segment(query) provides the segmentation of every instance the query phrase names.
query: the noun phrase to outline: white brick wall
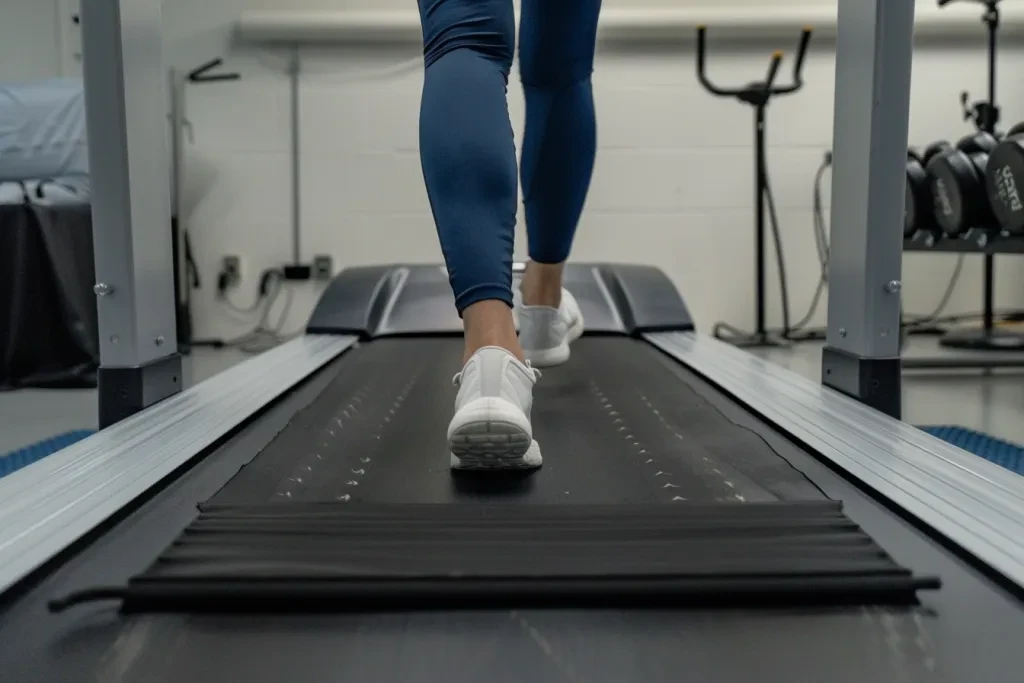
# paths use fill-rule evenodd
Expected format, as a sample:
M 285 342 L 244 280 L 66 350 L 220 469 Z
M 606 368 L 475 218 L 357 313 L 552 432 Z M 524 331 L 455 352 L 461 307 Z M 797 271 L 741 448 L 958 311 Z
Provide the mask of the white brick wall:
M 600 52 L 595 76 L 600 142 L 598 165 L 573 257 L 648 262 L 664 268 L 682 290 L 702 327 L 722 318 L 744 327 L 753 321 L 753 222 L 752 115 L 749 107 L 707 95 L 696 82 L 692 49 Z M 300 7 L 277 0 L 175 0 L 164 3 L 165 58 L 182 69 L 227 53 L 230 67 L 244 73 L 243 81 L 189 89 L 189 102 L 196 143 L 190 150 L 186 188 L 190 227 L 205 286 L 195 297 L 195 322 L 199 336 L 221 336 L 243 331 L 252 323 L 230 315 L 213 297 L 214 280 L 222 254 L 242 254 L 244 282 L 233 298 L 240 304 L 254 293 L 259 272 L 290 257 L 289 105 L 285 55 L 277 51 L 231 50 L 231 25 L 245 9 L 411 9 L 412 0 L 303 0 Z M 383 80 L 352 79 L 367 72 L 394 71 L 394 65 L 418 57 L 415 49 L 366 53 L 305 49 L 301 102 L 303 257 L 330 252 L 339 266 L 396 261 L 435 261 L 441 258 L 425 197 L 417 152 L 417 112 L 422 74 L 418 68 Z M 769 162 L 781 222 L 794 318 L 804 311 L 817 281 L 817 260 L 812 235 L 811 192 L 814 173 L 831 142 L 834 56 L 830 45 L 812 43 L 802 92 L 774 102 L 769 113 Z M 981 96 L 985 69 L 979 24 L 979 44 L 960 48 L 919 48 L 915 54 L 910 141 L 920 145 L 940 137 L 954 138 L 970 129 L 960 118 L 957 96 L 964 87 Z M 906 309 L 925 313 L 936 304 L 956 261 L 954 256 L 909 255 L 904 259 Z M 771 49 L 788 45 L 716 50 L 712 34 L 711 77 L 727 85 L 761 78 Z M 1024 118 L 1024 87 L 1010 67 L 1023 55 L 1020 46 L 1002 46 L 1001 104 L 1008 123 Z M 1004 306 L 1021 305 L 1022 271 L 1019 258 L 999 259 L 997 301 Z M 981 305 L 980 259 L 971 257 L 949 311 L 974 311 Z M 287 327 L 298 329 L 317 297 L 312 287 L 298 287 Z M 684 0 L 606 0 L 606 7 L 680 7 Z M 773 324 L 780 320 L 773 254 L 769 249 L 769 310 Z M 56 36 L 40 17 L 53 15 L 51 0 L 30 21 L 39 40 Z M 522 100 L 514 73 L 509 99 L 516 130 L 522 130 Z M 836 0 L 788 0 L 787 5 L 830 4 Z M 722 0 L 717 5 L 760 4 L 763 0 Z M 525 240 L 518 239 L 517 254 L 523 256 Z
M 60 74 L 60 45 L 57 20 L 58 12 L 58 0 L 0 0 L 0 82 L 52 78 Z
M 665 269 L 680 286 L 701 326 L 722 319 L 749 326 L 753 316 L 753 225 L 752 111 L 738 102 L 710 97 L 697 85 L 691 52 L 671 50 L 647 53 L 601 53 L 595 74 L 600 150 L 593 184 L 573 257 L 648 262 Z M 432 261 L 440 258 L 423 186 L 417 151 L 417 111 L 422 74 L 419 70 L 381 81 L 352 80 L 359 73 L 387 70 L 414 55 L 399 52 L 374 55 L 305 50 L 302 95 L 303 257 L 330 252 L 339 266 L 403 260 Z M 259 271 L 288 257 L 290 246 L 288 83 L 279 70 L 284 57 L 271 53 L 236 53 L 231 64 L 246 75 L 242 82 L 191 90 L 190 111 L 197 135 L 190 162 L 206 167 L 209 180 L 189 182 L 197 209 L 190 218 L 195 247 L 208 283 L 213 279 L 221 253 L 242 253 L 246 263 L 245 292 L 251 291 Z M 769 112 L 770 169 L 783 232 L 793 316 L 803 313 L 818 278 L 812 231 L 812 178 L 831 142 L 834 54 L 822 47 L 808 57 L 803 91 L 774 103 Z M 956 103 L 960 89 L 983 87 L 983 56 L 974 48 L 917 51 L 915 61 L 911 140 L 916 143 L 967 133 Z M 910 255 L 905 259 L 906 309 L 925 313 L 938 301 L 956 257 Z M 758 78 L 767 62 L 766 49 L 716 54 L 710 61 L 713 78 L 729 85 Z M 208 289 L 196 296 L 196 322 L 200 335 L 221 335 L 244 329 L 226 317 Z M 980 263 L 971 258 L 949 311 L 975 311 L 980 304 Z M 1018 305 L 1022 277 L 1017 259 L 1000 259 L 998 299 L 1005 305 Z M 1006 77 L 1001 85 L 1006 119 L 1024 118 L 1022 86 Z M 288 322 L 299 327 L 316 295 L 300 287 Z M 769 250 L 769 312 L 775 322 L 779 317 L 774 261 Z M 509 104 L 517 131 L 522 128 L 522 99 L 514 73 Z M 525 239 L 519 238 L 516 255 L 523 256 Z M 1005 50 L 1007 63 L 1018 54 Z

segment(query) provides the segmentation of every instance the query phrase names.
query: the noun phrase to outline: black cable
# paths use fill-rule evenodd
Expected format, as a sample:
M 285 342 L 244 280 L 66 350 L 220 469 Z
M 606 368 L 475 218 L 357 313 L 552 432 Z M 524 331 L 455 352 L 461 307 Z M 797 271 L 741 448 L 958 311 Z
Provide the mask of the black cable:
M 725 322 L 718 322 L 714 324 L 712 333 L 715 338 L 727 341 L 734 339 L 740 339 L 753 336 L 750 331 L 743 330 Z
M 905 319 L 904 324 L 909 327 L 919 325 L 923 325 L 935 322 L 938 317 L 948 305 L 951 299 L 953 293 L 962 273 L 965 258 L 965 254 L 959 254 L 956 266 L 945 291 L 936 308 L 929 314 L 925 316 L 915 316 L 910 320 Z
M 791 335 L 805 330 L 806 326 L 815 314 L 820 302 L 821 297 L 825 290 L 827 283 L 825 279 L 819 279 L 809 307 L 808 311 L 802 319 L 796 323 L 790 331 Z
M 764 188 L 764 195 L 763 200 L 767 202 L 772 233 L 775 246 L 780 289 L 783 323 L 783 336 L 787 336 L 790 330 L 790 318 L 788 288 L 780 229 L 772 191 L 770 185 L 768 168 L 766 160 L 762 165 L 762 173 Z
M 272 309 L 285 286 L 283 273 L 276 270 L 265 271 L 261 279 L 260 288 L 258 296 L 265 301 L 259 321 L 250 331 L 232 340 L 225 341 L 225 346 L 238 348 L 247 353 L 260 353 L 280 344 L 283 340 L 278 333 L 282 320 L 275 326 L 270 324 L 270 317 Z M 290 292 L 288 292 L 285 314 L 290 306 Z
M 906 330 L 909 335 L 945 335 L 948 331 L 947 325 L 968 323 L 984 319 L 984 312 L 973 312 L 975 313 L 957 314 L 937 317 L 928 324 L 922 323 L 905 322 L 901 323 L 901 328 Z M 819 341 L 825 339 L 827 330 L 823 327 L 805 329 L 802 334 L 792 338 L 792 342 Z M 1024 321 L 1024 311 L 1018 310 L 1008 310 L 994 313 L 994 318 L 997 323 L 1011 323 Z
M 248 331 L 234 338 L 196 341 L 193 345 L 216 348 L 237 348 L 245 353 L 258 354 L 270 349 L 295 336 L 294 332 L 285 334 L 283 330 L 294 299 L 294 294 L 288 287 L 282 271 L 271 268 L 262 274 L 256 298 L 252 304 L 246 307 L 237 307 L 225 297 L 222 300 L 231 311 L 242 314 L 261 312 L 258 322 Z M 272 310 L 283 291 L 285 298 L 285 302 L 276 322 L 272 324 L 270 319 Z
M 816 288 L 807 312 L 790 330 L 790 334 L 803 330 L 814 316 L 820 303 L 821 298 L 828 283 L 828 266 L 830 249 L 827 224 L 824 214 L 821 185 L 826 171 L 830 168 L 832 161 L 832 153 L 826 153 L 824 160 L 816 172 L 813 189 L 813 227 L 816 249 L 819 257 L 820 275 Z
M 815 177 L 813 194 L 814 214 L 814 230 L 815 242 L 821 265 L 821 274 L 807 314 L 792 327 L 792 332 L 804 331 L 804 334 L 794 337 L 795 341 L 815 340 L 824 338 L 825 332 L 824 328 L 804 329 L 807 323 L 813 318 L 828 282 L 828 261 L 830 249 L 827 225 L 824 215 L 821 186 L 825 171 L 830 167 L 832 159 L 831 154 L 827 154 Z M 900 325 L 914 335 L 931 331 L 928 325 L 955 322 L 965 319 L 980 318 L 982 314 L 967 314 L 940 318 L 942 312 L 948 305 L 962 274 L 965 255 L 961 254 L 948 284 L 939 303 L 933 311 L 926 315 L 905 315 Z M 941 328 L 937 328 L 933 332 L 942 333 Z
M 757 199 L 766 203 L 768 210 L 776 257 L 779 280 L 783 323 L 783 337 L 787 337 L 790 330 L 790 312 L 788 290 L 788 280 L 785 267 L 784 252 L 776 207 L 770 181 L 770 176 L 766 159 L 760 162 L 759 175 L 763 181 L 762 195 Z M 713 336 L 725 340 L 749 337 L 753 336 L 750 332 L 742 330 L 725 322 L 717 322 L 713 328 Z
M 121 601 L 127 596 L 127 589 L 122 587 L 101 587 L 73 592 L 61 598 L 52 600 L 47 604 L 50 612 L 57 613 L 67 610 L 75 606 L 89 602 L 110 601 Z
M 238 306 L 231 301 L 226 292 L 227 286 L 227 275 L 223 273 L 219 276 L 218 285 L 218 290 L 223 292 L 222 300 L 226 307 L 227 307 L 235 313 L 246 315 L 257 312 L 266 299 L 266 292 L 261 290 L 257 294 L 257 296 L 252 303 L 246 306 Z

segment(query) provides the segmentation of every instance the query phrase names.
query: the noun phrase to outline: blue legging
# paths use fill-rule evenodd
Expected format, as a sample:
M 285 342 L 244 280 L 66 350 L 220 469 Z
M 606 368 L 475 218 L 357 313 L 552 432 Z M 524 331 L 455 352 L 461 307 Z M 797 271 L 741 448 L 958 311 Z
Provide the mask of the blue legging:
M 512 257 L 518 195 L 516 153 L 506 100 L 508 77 L 514 55 L 515 27 L 512 0 L 418 0 L 424 41 L 425 74 L 420 113 L 420 155 L 427 191 L 459 313 L 478 300 L 501 300 L 511 305 Z M 530 259 L 542 263 L 561 263 L 567 259 L 592 175 L 596 143 L 596 127 L 591 83 L 600 0 L 522 0 L 519 43 L 520 71 L 526 100 L 526 125 L 522 148 L 521 169 Z

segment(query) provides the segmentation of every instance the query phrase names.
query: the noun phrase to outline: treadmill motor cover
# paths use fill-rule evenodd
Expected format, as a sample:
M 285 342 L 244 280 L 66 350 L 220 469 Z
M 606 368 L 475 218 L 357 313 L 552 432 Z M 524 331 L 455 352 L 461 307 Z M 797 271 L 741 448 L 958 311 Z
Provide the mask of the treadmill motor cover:
M 319 300 L 307 326 L 307 333 L 338 334 L 356 334 L 366 338 L 393 335 L 462 334 L 462 323 L 455 309 L 446 269 L 439 265 L 360 266 L 344 270 L 335 278 Z M 625 264 L 595 264 L 577 263 L 566 265 L 563 282 L 578 302 L 589 333 L 638 335 L 644 332 L 694 330 L 693 321 L 679 293 L 664 273 L 653 267 Z M 514 277 L 516 289 L 521 273 L 517 267 Z

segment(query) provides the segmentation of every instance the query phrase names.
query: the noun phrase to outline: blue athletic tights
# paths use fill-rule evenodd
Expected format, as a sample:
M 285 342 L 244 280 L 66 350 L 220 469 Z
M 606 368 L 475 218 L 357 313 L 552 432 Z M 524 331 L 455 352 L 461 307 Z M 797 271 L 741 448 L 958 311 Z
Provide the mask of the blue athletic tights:
M 516 152 L 505 96 L 515 47 L 515 26 L 512 0 L 418 0 L 424 41 L 425 74 L 420 113 L 420 155 L 427 191 L 459 313 L 478 300 L 501 300 L 511 305 L 512 259 L 518 194 Z M 521 0 L 519 62 L 526 103 L 526 124 L 521 153 L 521 171 L 530 259 L 542 263 L 561 263 L 567 258 L 592 175 L 596 143 L 596 127 L 591 83 L 600 0 Z

